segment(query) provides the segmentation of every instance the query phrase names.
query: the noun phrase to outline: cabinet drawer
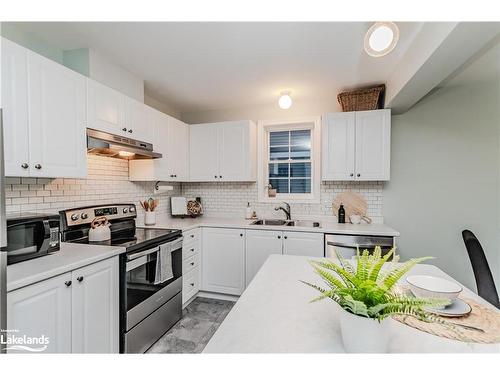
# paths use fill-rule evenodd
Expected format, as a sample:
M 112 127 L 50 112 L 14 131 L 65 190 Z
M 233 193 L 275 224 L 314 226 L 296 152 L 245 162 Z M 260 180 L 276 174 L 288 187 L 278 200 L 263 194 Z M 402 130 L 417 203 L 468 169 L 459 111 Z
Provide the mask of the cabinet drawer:
M 182 293 L 183 297 L 183 303 L 187 302 L 191 298 L 198 292 L 200 287 L 199 284 L 199 269 L 195 268 L 183 276 L 183 289 Z
M 200 253 L 199 252 L 200 246 L 200 242 L 198 241 L 193 241 L 195 242 L 185 243 L 183 244 L 183 248 L 182 250 L 183 254 L 183 258 L 184 260 L 193 256 Z
M 199 266 L 200 260 L 199 254 L 196 254 L 192 256 L 183 260 L 183 266 L 182 271 L 184 275 L 185 275 L 194 269 Z
M 183 240 L 184 244 L 188 244 L 194 241 L 198 241 L 200 238 L 200 229 L 198 228 L 194 228 L 196 229 L 193 229 L 183 232 Z

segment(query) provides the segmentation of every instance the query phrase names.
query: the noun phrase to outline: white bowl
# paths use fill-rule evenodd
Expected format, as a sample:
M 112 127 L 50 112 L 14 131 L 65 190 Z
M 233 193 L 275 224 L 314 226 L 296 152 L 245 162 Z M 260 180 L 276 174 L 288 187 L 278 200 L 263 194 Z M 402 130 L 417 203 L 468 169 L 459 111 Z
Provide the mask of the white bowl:
M 412 292 L 416 297 L 425 298 L 435 298 L 448 299 L 452 303 L 459 295 L 463 288 L 459 285 L 450 281 L 438 277 L 423 275 L 413 275 L 406 278 Z

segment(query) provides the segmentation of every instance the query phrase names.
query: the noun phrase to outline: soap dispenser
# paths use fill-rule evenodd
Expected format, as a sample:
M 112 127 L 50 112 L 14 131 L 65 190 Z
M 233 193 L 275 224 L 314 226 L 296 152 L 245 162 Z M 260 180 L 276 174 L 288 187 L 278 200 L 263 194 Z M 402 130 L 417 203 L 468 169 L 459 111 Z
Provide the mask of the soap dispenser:
M 253 212 L 250 206 L 250 204 L 248 201 L 247 204 L 245 218 L 247 219 L 251 219 L 253 215 Z
M 343 204 L 340 204 L 340 206 L 338 212 L 338 223 L 345 223 L 345 210 Z

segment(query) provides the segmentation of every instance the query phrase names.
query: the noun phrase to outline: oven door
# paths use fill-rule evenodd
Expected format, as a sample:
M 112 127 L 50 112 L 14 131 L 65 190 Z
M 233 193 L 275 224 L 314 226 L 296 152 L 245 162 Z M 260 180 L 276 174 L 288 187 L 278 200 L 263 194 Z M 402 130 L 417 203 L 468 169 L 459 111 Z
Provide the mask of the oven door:
M 17 220 L 7 224 L 7 253 L 8 265 L 47 254 L 58 244 L 58 239 L 55 238 L 54 228 L 51 232 L 51 225 L 57 229 L 57 238 L 58 236 L 58 222 L 52 223 L 53 220 L 31 220 L 29 221 Z
M 157 258 L 159 254 L 160 249 L 158 245 L 133 254 L 127 255 L 126 268 L 126 294 L 125 298 L 127 311 L 126 324 L 126 331 L 128 331 L 177 294 L 182 291 L 182 237 L 172 243 L 171 260 L 173 276 L 172 278 L 162 283 L 155 284 Z

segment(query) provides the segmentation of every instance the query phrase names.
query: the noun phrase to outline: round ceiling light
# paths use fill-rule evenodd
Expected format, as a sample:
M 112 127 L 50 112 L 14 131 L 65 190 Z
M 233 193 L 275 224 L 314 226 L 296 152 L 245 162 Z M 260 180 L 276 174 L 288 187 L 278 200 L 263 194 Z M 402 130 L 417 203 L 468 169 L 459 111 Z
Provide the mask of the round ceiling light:
M 379 57 L 386 55 L 394 49 L 399 39 L 399 30 L 396 24 L 392 22 L 377 22 L 368 29 L 364 39 L 364 49 L 370 56 Z
M 278 104 L 281 109 L 289 109 L 292 105 L 292 97 L 291 99 L 290 93 L 282 93 L 278 101 Z

